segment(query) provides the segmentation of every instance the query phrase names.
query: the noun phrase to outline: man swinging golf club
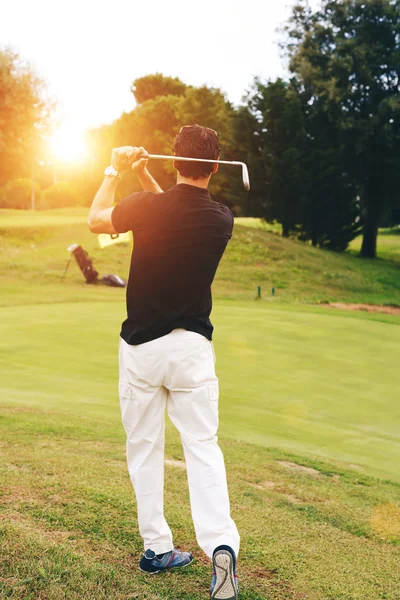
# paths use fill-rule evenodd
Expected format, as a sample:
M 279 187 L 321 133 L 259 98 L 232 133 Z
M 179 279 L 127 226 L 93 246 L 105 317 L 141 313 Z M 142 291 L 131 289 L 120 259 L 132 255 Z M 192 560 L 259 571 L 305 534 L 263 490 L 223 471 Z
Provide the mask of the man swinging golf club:
M 175 550 L 171 532 L 163 513 L 165 409 L 180 433 L 186 461 L 192 515 L 198 544 L 213 562 L 214 569 L 210 592 L 211 599 L 237 600 L 238 594 L 236 566 L 240 537 L 231 516 L 224 460 L 217 442 L 219 392 L 212 338 L 213 327 L 209 318 L 212 306 L 211 287 L 218 265 L 232 234 L 234 216 L 225 205 L 212 201 L 208 188 L 211 175 L 217 173 L 218 163 L 174 161 L 178 183 L 164 193 L 147 169 L 147 152 L 142 148 L 123 147 L 112 150 L 112 165 L 105 170 L 105 178 L 93 202 L 89 216 L 89 229 L 96 233 L 122 233 L 133 230 L 134 242 L 127 293 L 127 318 L 122 325 L 120 345 L 120 377 L 119 390 L 123 424 L 127 435 L 127 458 L 129 474 L 136 493 L 139 528 L 144 544 L 145 552 L 140 562 L 140 570 L 155 574 L 166 569 L 186 566 L 193 561 L 192 553 Z M 194 125 L 182 127 L 175 141 L 174 150 L 176 156 L 215 160 L 219 158 L 220 150 L 217 133 L 205 127 Z M 114 197 L 120 173 L 130 167 L 137 172 L 144 191 L 132 194 L 114 207 Z

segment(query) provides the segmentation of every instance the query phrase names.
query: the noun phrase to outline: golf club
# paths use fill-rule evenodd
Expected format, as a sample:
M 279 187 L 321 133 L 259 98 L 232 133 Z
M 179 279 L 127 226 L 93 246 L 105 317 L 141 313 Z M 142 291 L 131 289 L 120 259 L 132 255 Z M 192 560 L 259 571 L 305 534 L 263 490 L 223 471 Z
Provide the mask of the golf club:
M 236 165 L 242 167 L 242 176 L 244 188 L 248 191 L 250 190 L 250 184 L 248 170 L 247 166 L 245 163 L 237 161 L 230 161 L 216 160 L 195 158 L 183 157 L 176 156 L 162 155 L 149 154 L 148 157 L 150 159 L 155 159 L 164 160 L 164 159 L 184 161 L 191 162 L 198 162 L 215 163 L 227 165 Z

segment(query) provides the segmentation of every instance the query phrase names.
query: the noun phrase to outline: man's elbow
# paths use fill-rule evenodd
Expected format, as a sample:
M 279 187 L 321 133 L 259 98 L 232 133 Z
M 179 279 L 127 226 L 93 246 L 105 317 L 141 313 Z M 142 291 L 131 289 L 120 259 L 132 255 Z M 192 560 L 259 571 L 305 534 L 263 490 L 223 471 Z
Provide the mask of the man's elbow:
M 96 227 L 97 224 L 94 219 L 89 216 L 88 223 L 88 227 L 89 229 L 92 233 L 96 233 L 97 232 Z
M 88 226 L 89 230 L 93 233 L 102 233 L 102 231 L 103 225 L 101 217 L 101 213 L 93 211 L 89 211 L 88 222 Z
M 97 234 L 102 234 L 100 233 L 109 234 L 117 234 L 113 226 L 111 221 L 107 220 L 104 220 L 100 218 L 96 218 L 96 216 L 89 215 L 88 223 L 88 227 L 91 232 Z
M 89 220 L 88 225 L 90 232 L 97 234 L 104 233 L 115 233 L 113 228 L 108 226 L 105 226 L 102 222 Z

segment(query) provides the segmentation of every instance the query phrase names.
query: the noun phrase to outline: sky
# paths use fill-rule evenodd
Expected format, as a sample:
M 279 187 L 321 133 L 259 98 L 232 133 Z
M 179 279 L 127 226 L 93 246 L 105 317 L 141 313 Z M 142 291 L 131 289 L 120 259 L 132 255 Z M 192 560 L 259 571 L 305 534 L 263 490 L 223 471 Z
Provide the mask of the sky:
M 204 84 L 222 89 L 233 103 L 239 103 L 243 94 L 256 75 L 264 79 L 285 75 L 285 65 L 279 54 L 277 29 L 287 18 L 296 0 L 140 0 L 114 0 L 110 3 L 103 0 L 0 0 L 0 46 L 10 45 L 32 64 L 40 76 L 46 80 L 52 97 L 57 100 L 64 130 L 77 132 L 112 121 L 136 106 L 130 88 L 133 79 L 155 72 L 181 78 L 185 83 L 197 86 Z M 317 6 L 319 0 L 308 0 L 312 7 Z

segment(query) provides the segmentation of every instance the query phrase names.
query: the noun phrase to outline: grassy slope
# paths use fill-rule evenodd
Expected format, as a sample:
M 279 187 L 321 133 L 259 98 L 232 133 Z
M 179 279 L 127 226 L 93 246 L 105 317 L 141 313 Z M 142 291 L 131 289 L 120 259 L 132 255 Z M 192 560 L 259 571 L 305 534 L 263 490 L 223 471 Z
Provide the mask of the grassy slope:
M 279 235 L 264 230 L 237 224 L 228 251 L 221 264 L 214 286 L 214 296 L 220 298 L 253 299 L 260 285 L 264 299 L 276 302 L 318 302 L 333 301 L 366 302 L 381 304 L 400 304 L 400 281 L 398 265 L 390 260 L 364 260 L 349 254 L 336 254 L 315 249 L 295 241 L 282 239 Z M 65 248 L 73 242 L 81 243 L 92 257 L 99 273 L 115 272 L 123 277 L 127 275 L 130 254 L 122 244 L 101 250 L 98 245 L 97 238 L 87 230 L 85 208 L 77 212 L 73 224 L 74 212 L 65 210 L 55 215 L 54 211 L 36 214 L 24 213 L 20 223 L 15 211 L 0 211 L 0 284 L 2 288 L 0 303 L 24 303 L 33 297 L 38 299 L 44 283 L 46 286 L 46 300 L 57 301 L 79 299 L 97 299 L 100 292 L 92 287 L 89 291 L 82 286 L 82 277 L 74 261 L 68 275 L 69 286 L 59 284 L 68 256 Z M 392 243 L 396 243 L 400 236 L 388 236 Z M 115 294 L 114 290 L 109 294 L 102 290 L 105 299 Z M 272 299 L 272 287 L 277 292 Z M 22 289 L 21 280 L 25 283 Z
M 392 229 L 383 229 L 379 230 L 379 234 L 377 248 L 377 252 L 378 258 L 400 262 L 400 227 L 398 226 Z M 281 234 L 282 230 L 281 226 L 276 223 L 273 224 L 267 223 L 258 218 L 236 218 L 235 222 L 239 225 L 276 233 Z M 360 236 L 350 243 L 349 251 L 355 254 L 359 254 L 362 242 L 362 236 Z
M 220 297 L 214 312 L 218 372 L 221 382 L 221 442 L 226 458 L 234 515 L 243 536 L 240 566 L 242 600 L 281 599 L 285 598 L 323 600 L 400 599 L 400 484 L 371 478 L 371 474 L 398 481 L 400 415 L 397 402 L 399 383 L 397 357 L 400 334 L 398 317 L 330 312 L 323 308 L 279 304 L 230 301 L 230 295 L 252 298 L 255 280 L 251 255 L 262 256 L 268 269 L 274 254 L 290 280 L 279 299 L 291 299 L 294 289 L 300 290 L 297 273 L 289 277 L 291 269 L 309 264 L 310 287 L 298 299 L 308 301 L 326 289 L 311 267 L 320 259 L 339 270 L 357 266 L 358 288 L 332 287 L 342 300 L 347 292 L 364 301 L 372 268 L 390 280 L 396 273 L 391 264 L 366 262 L 307 249 L 265 233 L 238 227 L 215 289 Z M 63 213 L 64 224 L 44 225 L 8 227 L 0 259 L 8 268 L 1 281 L 0 387 L 3 406 L 0 412 L 0 480 L 4 486 L 0 506 L 0 596 L 27 599 L 95 598 L 200 600 L 207 597 L 209 566 L 198 550 L 196 565 L 181 573 L 171 573 L 149 580 L 135 569 L 141 551 L 132 492 L 123 457 L 124 438 L 119 416 L 116 383 L 116 333 L 124 311 L 122 290 L 84 286 L 75 264 L 63 285 L 58 280 L 67 256 L 65 246 L 79 240 L 90 250 L 100 271 L 123 274 L 127 266 L 126 247 L 99 250 L 84 228 L 85 214 L 78 215 L 82 226 L 70 226 L 71 215 Z M 195 548 L 184 469 L 166 465 L 166 513 L 181 548 Z M 170 425 L 167 430 L 167 457 L 182 460 L 178 437 Z M 373 297 L 398 303 L 396 287 L 381 282 Z M 292 463 L 316 468 L 316 472 L 296 469 Z

